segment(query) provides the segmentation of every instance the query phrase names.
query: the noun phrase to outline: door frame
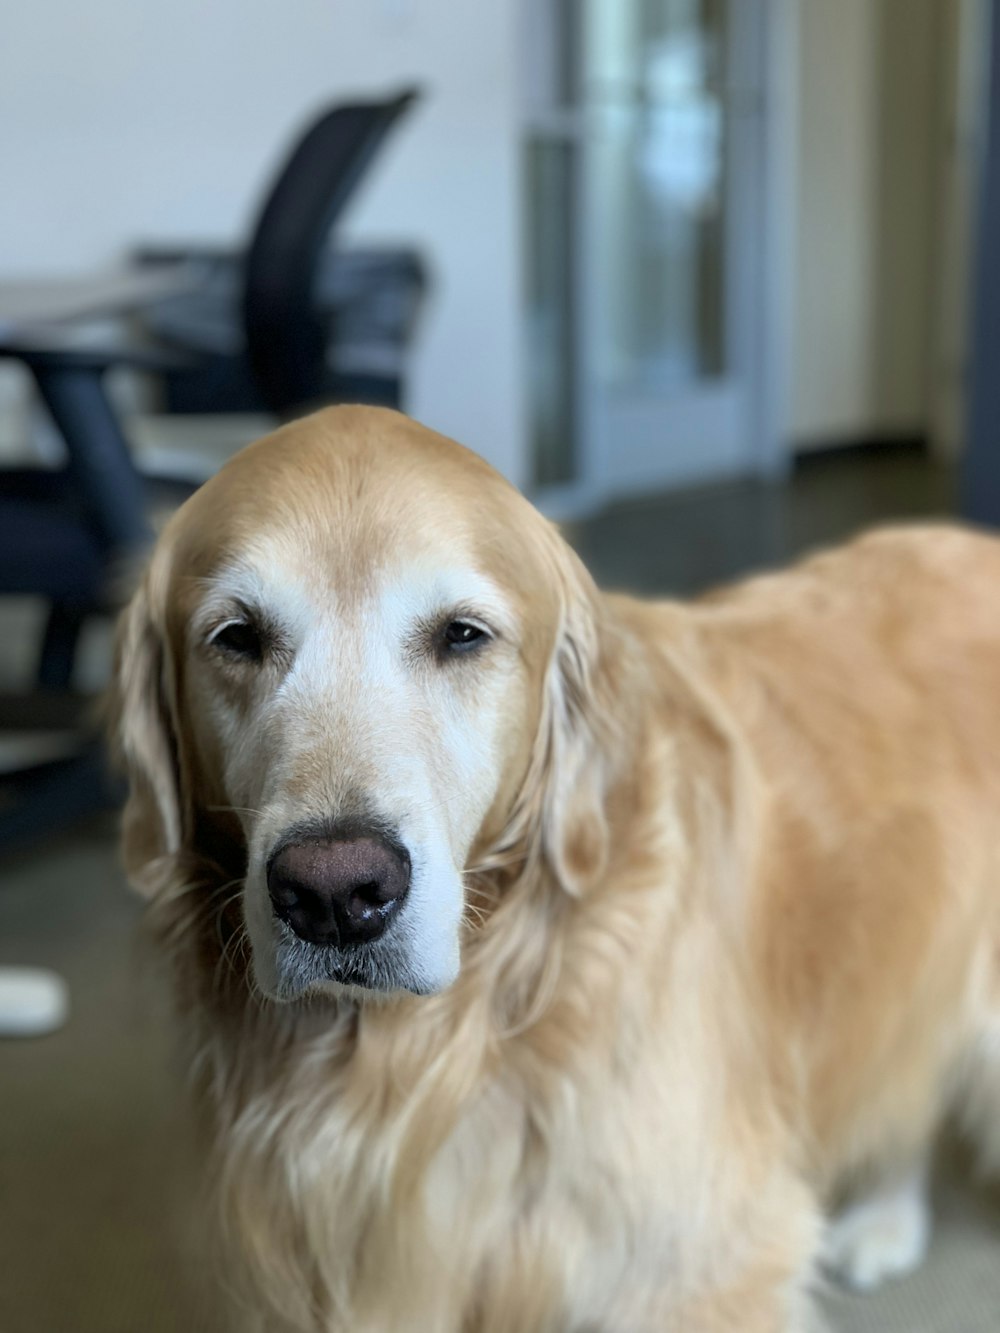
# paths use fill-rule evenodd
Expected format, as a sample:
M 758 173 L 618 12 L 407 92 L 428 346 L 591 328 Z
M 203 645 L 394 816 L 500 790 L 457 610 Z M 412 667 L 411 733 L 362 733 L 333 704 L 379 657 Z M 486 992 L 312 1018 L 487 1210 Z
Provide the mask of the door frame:
M 1000 0 L 992 0 L 987 14 L 986 59 L 982 155 L 979 165 L 978 223 L 975 240 L 973 266 L 975 278 L 972 300 L 970 370 L 967 387 L 968 403 L 964 434 L 965 449 L 961 467 L 960 512 L 967 520 L 994 528 L 1000 527 L 1000 449 L 997 436 L 1000 419 L 1000 380 L 995 372 L 1000 352 L 1000 253 L 994 239 L 1000 226 Z
M 756 89 L 731 89 L 731 95 L 753 97 L 752 115 L 741 115 L 742 131 L 756 136 L 746 155 L 757 168 L 741 185 L 751 219 L 727 218 L 727 226 L 742 227 L 742 237 L 727 237 L 727 245 L 745 246 L 737 261 L 745 276 L 737 297 L 747 308 L 736 316 L 744 321 L 743 352 L 748 358 L 740 370 L 747 383 L 748 443 L 740 458 L 717 472 L 718 478 L 741 476 L 775 477 L 786 473 L 790 456 L 785 431 L 790 400 L 793 339 L 794 246 L 796 231 L 796 103 L 798 80 L 798 0 L 731 0 L 742 29 L 733 36 L 752 45 L 746 56 L 756 69 Z M 593 512 L 609 502 L 648 487 L 615 477 L 602 449 L 591 406 L 593 377 L 586 329 L 597 312 L 587 304 L 593 297 L 582 270 L 591 247 L 581 171 L 575 185 L 576 218 L 581 233 L 574 258 L 578 307 L 573 342 L 577 371 L 575 378 L 576 476 L 567 483 L 534 487 L 533 500 L 555 519 L 571 519 Z M 528 73 L 522 119 L 523 134 L 541 133 L 564 142 L 580 141 L 574 113 L 540 107 L 530 83 L 532 68 L 552 53 L 554 0 L 525 0 L 522 35 Z M 664 489 L 685 484 L 683 468 L 660 484 Z

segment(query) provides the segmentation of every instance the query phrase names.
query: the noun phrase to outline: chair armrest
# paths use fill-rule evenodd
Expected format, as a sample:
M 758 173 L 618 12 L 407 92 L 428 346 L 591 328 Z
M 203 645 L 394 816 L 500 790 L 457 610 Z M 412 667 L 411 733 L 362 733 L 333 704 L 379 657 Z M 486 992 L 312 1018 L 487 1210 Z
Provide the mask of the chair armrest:
M 221 243 L 153 242 L 140 244 L 132 249 L 129 256 L 133 264 L 142 267 L 161 265 L 191 264 L 220 265 L 227 266 L 241 263 L 245 258 L 245 250 Z

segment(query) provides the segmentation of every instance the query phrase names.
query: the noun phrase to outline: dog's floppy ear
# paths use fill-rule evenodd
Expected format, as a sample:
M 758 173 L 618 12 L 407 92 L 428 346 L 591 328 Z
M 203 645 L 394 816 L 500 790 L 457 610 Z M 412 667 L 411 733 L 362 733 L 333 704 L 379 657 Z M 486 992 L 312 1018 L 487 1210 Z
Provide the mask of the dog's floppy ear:
M 605 807 L 611 740 L 607 704 L 602 696 L 601 679 L 604 668 L 599 597 L 591 579 L 579 559 L 557 535 L 556 561 L 561 597 L 561 619 L 547 673 L 539 742 L 543 749 L 540 801 L 542 850 L 557 880 L 570 894 L 579 895 L 601 874 L 607 862 L 609 832 Z
M 126 872 L 133 886 L 151 897 L 164 883 L 182 846 L 184 815 L 182 804 L 171 683 L 168 679 L 162 609 L 158 604 L 157 585 L 151 568 L 120 618 L 116 643 L 114 679 L 111 696 L 112 740 L 128 779 L 129 791 L 123 817 L 122 847 Z

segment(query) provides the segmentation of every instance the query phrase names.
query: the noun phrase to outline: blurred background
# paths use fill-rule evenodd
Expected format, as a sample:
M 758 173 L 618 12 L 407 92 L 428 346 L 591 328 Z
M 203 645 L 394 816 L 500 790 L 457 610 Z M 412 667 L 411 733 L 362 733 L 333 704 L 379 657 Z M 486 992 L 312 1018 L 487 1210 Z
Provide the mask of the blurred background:
M 0 1331 L 222 1330 L 221 1306 L 195 1218 L 199 1176 L 163 995 L 135 941 L 140 908 L 126 893 L 115 852 L 116 787 L 107 774 L 93 708 L 107 677 L 111 622 L 134 564 L 163 516 L 237 448 L 286 418 L 335 400 L 393 404 L 479 451 L 558 519 L 602 582 L 682 596 L 883 520 L 945 514 L 1000 523 L 1000 0 L 310 0 L 9 2 L 0 43 L 0 857 L 0 1030 L 53 1034 L 0 1041 Z M 924 1274 L 867 1302 L 830 1298 L 838 1329 L 994 1329 L 1000 1325 L 996 1200 L 970 1190 L 947 1168 L 938 1187 L 946 1222 Z M 51 967 L 69 990 L 44 977 L 27 1012 L 13 967 Z

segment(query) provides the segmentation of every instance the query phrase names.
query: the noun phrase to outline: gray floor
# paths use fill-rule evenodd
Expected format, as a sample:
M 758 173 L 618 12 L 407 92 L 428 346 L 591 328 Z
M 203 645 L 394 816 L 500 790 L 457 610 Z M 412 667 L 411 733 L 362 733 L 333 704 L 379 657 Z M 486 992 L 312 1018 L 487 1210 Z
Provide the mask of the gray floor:
M 191 1201 L 197 1198 L 197 1160 L 185 1114 L 181 1072 L 174 1066 L 166 1005 L 137 943 L 139 904 L 126 890 L 118 867 L 111 820 L 57 840 L 45 848 L 3 865 L 0 895 L 0 963 L 37 963 L 55 967 L 69 981 L 73 1011 L 64 1031 L 37 1041 L 8 1041 L 0 1046 L 0 1326 L 3 1333 L 213 1333 L 224 1326 L 212 1313 L 211 1279 L 200 1259 Z
M 136 938 L 140 907 L 126 891 L 118 868 L 111 822 L 100 821 L 0 863 L 0 962 L 53 965 L 70 980 L 73 1018 L 64 1031 L 44 1040 L 0 1044 L 0 1333 L 217 1333 L 225 1327 L 210 1265 L 200 1247 L 199 1169 L 185 1108 L 182 1072 L 173 1061 L 165 998 Z M 904 456 L 814 466 L 799 473 L 790 489 L 732 486 L 617 507 L 572 534 L 589 563 L 604 582 L 681 593 L 763 564 L 889 515 L 945 514 L 951 506 L 951 478 L 920 460 Z M 1000 1330 L 1000 1199 L 975 1192 L 950 1164 L 938 1180 L 939 1226 L 930 1262 L 917 1276 L 866 1299 L 830 1296 L 832 1324 L 843 1333 L 991 1333 Z
M 754 570 L 779 565 L 812 548 L 845 539 L 853 533 L 880 522 L 948 516 L 955 512 L 956 479 L 952 471 L 929 462 L 921 452 L 904 447 L 875 450 L 861 457 L 854 453 L 819 455 L 800 463 L 786 485 L 746 480 L 619 503 L 602 514 L 566 531 L 602 586 L 627 588 L 652 594 L 687 595 Z

